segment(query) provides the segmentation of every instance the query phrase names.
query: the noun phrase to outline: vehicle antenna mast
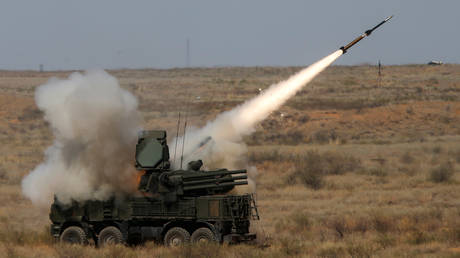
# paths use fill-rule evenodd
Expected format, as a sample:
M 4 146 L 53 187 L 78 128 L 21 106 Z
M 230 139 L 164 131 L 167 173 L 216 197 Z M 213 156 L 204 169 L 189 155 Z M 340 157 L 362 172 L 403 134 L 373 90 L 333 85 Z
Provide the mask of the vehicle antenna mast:
M 186 132 L 187 125 L 189 113 L 190 112 L 189 109 L 191 101 L 191 93 L 189 96 L 189 100 L 186 107 L 186 111 L 184 126 L 184 132 L 183 136 L 182 147 L 180 163 L 180 169 L 182 169 L 183 165 L 183 160 L 185 144 Z
M 178 120 L 178 121 L 176 133 L 176 139 L 175 143 L 174 154 L 173 161 L 176 162 L 176 155 L 177 149 L 178 139 L 179 141 L 178 137 L 180 128 L 180 122 L 181 114 L 179 111 Z
M 188 115 L 188 111 L 186 114 L 184 126 L 184 130 L 182 146 L 181 156 L 180 163 L 180 169 L 182 169 L 183 165 L 184 148 L 185 146 L 186 131 L 187 125 Z

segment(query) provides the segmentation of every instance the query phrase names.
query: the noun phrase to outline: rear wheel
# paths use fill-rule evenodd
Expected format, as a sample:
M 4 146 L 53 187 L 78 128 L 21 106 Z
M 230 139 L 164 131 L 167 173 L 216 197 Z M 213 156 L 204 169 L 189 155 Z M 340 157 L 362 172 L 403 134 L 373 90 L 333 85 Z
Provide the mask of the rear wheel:
M 164 240 L 164 244 L 167 246 L 177 246 L 185 244 L 190 242 L 190 235 L 188 231 L 180 227 L 174 227 L 170 229 L 169 229 L 165 235 Z
M 74 244 L 86 244 L 87 242 L 87 237 L 85 232 L 81 227 L 77 226 L 70 226 L 65 229 L 62 233 L 60 237 L 60 242 Z
M 120 230 L 116 227 L 112 226 L 108 226 L 103 229 L 99 234 L 98 239 L 98 245 L 101 246 L 117 244 L 124 244 L 123 236 Z
M 217 242 L 217 239 L 215 235 L 209 228 L 203 227 L 201 228 L 199 228 L 192 233 L 191 239 L 192 243 L 200 243 Z

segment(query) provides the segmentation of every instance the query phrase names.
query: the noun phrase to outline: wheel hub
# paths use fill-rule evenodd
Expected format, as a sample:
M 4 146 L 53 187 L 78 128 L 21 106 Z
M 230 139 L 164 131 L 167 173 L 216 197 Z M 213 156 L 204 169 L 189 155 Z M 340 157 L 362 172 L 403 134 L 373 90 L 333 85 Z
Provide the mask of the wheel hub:
M 177 238 L 173 238 L 172 241 L 171 240 L 173 246 L 179 246 L 182 242 L 182 240 L 180 238 L 176 237 Z

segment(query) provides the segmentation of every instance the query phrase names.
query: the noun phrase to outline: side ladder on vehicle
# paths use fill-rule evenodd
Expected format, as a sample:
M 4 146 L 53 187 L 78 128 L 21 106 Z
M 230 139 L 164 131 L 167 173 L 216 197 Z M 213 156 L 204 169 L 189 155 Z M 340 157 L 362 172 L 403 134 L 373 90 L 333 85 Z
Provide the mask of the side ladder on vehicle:
M 260 217 L 259 216 L 257 207 L 255 199 L 255 194 L 251 194 L 251 203 L 252 201 L 251 208 L 251 215 L 253 220 L 260 220 Z

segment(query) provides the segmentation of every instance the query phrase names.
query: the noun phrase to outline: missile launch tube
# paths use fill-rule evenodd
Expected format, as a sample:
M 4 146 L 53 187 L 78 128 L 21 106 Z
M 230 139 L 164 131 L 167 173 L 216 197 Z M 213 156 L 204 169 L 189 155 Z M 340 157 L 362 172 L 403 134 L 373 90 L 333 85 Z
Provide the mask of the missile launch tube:
M 218 184 L 210 184 L 191 186 L 184 186 L 183 189 L 185 191 L 195 190 L 204 189 L 216 188 L 223 187 L 241 185 L 246 185 L 249 183 L 246 181 L 241 181 L 237 182 L 229 182 Z
M 185 186 L 194 185 L 198 184 L 213 183 L 217 183 L 233 181 L 244 179 L 247 179 L 247 176 L 245 175 L 241 176 L 231 177 L 226 177 L 215 179 L 205 179 L 201 180 L 187 181 L 182 184 Z
M 199 174 L 195 173 L 191 173 L 190 175 L 182 175 L 182 178 L 185 180 L 192 180 L 196 178 L 199 179 L 199 178 L 203 178 L 211 176 L 221 176 L 235 174 L 239 174 L 246 173 L 247 171 L 243 169 L 244 170 L 237 170 L 231 171 L 223 169 L 224 170 L 220 170 L 200 173 Z

